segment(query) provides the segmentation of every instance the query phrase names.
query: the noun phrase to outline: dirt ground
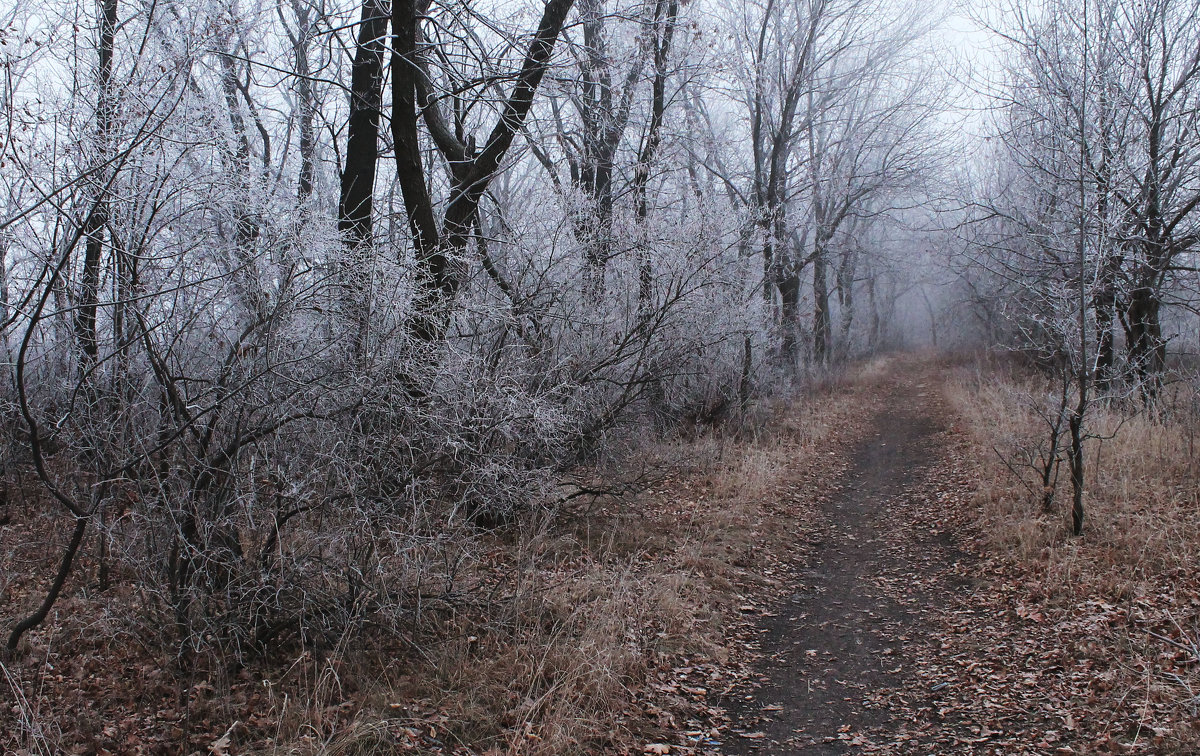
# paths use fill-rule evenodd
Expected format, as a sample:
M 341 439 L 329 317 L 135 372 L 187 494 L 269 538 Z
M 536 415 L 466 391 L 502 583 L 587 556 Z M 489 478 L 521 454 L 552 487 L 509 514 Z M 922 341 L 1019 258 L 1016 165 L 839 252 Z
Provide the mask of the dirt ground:
M 793 592 L 763 616 L 757 626 L 757 678 L 749 691 L 740 691 L 724 703 L 732 714 L 734 735 L 721 749 L 728 754 L 840 754 L 861 750 L 921 750 L 938 742 L 955 742 L 958 723 L 920 721 L 930 708 L 919 706 L 927 682 L 912 660 L 939 650 L 945 608 L 970 602 L 971 560 L 956 545 L 953 525 L 913 514 L 928 492 L 962 484 L 948 473 L 948 439 L 953 421 L 942 401 L 939 381 L 930 365 L 907 364 L 877 386 L 884 396 L 870 431 L 851 453 L 851 464 L 836 485 L 836 495 L 822 503 L 822 522 L 809 559 L 793 574 Z
M 719 752 L 730 754 L 984 754 L 1197 753 L 1193 671 L 1199 663 L 1186 631 L 1199 603 L 1189 588 L 1194 571 L 1154 544 L 1162 524 L 1146 525 L 1129 512 L 1170 510 L 1172 498 L 1161 493 L 1110 506 L 1105 495 L 1138 490 L 1133 483 L 1093 484 L 1091 531 L 1073 540 L 1057 517 L 1021 516 L 1021 493 L 997 489 L 996 450 L 980 442 L 980 424 L 1006 423 L 1015 407 L 967 418 L 950 390 L 964 379 L 953 367 L 925 358 L 892 359 L 864 396 L 861 414 L 869 429 L 843 450 L 848 462 L 809 515 L 817 520 L 793 562 L 790 586 L 741 632 L 750 652 L 748 681 L 722 698 L 731 722 Z M 1040 533 L 1040 549 L 1020 551 L 1007 543 Z M 1127 428 L 1123 443 L 1148 445 Z M 1132 563 L 1122 574 L 1135 588 L 1118 579 L 1116 564 Z M 1018 497 L 1012 503 L 989 503 L 989 497 Z M 1165 438 L 1169 428 L 1148 432 Z

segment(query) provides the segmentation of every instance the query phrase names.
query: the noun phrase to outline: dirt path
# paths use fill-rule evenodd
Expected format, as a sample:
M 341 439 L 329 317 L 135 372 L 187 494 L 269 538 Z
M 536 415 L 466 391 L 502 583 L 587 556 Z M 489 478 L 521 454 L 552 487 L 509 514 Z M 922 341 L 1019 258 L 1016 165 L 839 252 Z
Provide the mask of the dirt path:
M 837 754 L 857 751 L 857 747 L 894 743 L 908 724 L 893 705 L 898 691 L 911 686 L 914 672 L 907 657 L 914 644 L 928 643 L 925 617 L 946 598 L 940 594 L 958 589 L 954 576 L 960 555 L 937 525 L 919 524 L 909 514 L 908 492 L 919 488 L 926 473 L 936 465 L 945 422 L 935 378 L 924 372 L 906 371 L 882 385 L 886 400 L 865 440 L 853 452 L 852 463 L 837 492 L 823 508 L 827 523 L 808 566 L 795 575 L 794 593 L 760 620 L 758 629 L 761 658 L 759 687 L 727 703 L 733 716 L 735 736 L 722 746 L 726 753 Z

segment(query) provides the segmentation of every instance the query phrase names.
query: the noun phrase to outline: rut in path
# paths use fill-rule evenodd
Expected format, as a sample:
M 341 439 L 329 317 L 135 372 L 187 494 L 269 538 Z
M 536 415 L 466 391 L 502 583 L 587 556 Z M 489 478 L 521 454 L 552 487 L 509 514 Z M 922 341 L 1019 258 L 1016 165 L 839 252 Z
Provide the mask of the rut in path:
M 937 600 L 913 579 L 914 570 L 930 570 L 954 558 L 953 548 L 943 539 L 932 540 L 891 515 L 889 505 L 936 460 L 939 420 L 929 415 L 935 391 L 917 378 L 899 377 L 888 382 L 886 408 L 875 417 L 873 429 L 853 453 L 852 462 L 841 489 L 823 508 L 828 526 L 807 567 L 795 575 L 794 593 L 759 623 L 762 687 L 729 703 L 736 732 L 724 746 L 725 753 L 816 754 L 847 754 L 865 739 L 885 744 L 903 723 L 893 720 L 880 693 L 900 687 L 907 674 L 905 648 L 924 636 L 921 615 Z M 943 557 L 919 566 L 902 557 L 907 552 L 932 550 Z

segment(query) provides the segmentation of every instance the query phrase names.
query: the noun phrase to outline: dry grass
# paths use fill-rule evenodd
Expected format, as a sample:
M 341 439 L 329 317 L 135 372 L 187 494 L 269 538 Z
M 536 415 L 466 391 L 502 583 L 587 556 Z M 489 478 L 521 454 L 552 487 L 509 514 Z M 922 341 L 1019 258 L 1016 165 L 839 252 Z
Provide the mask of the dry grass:
M 995 544 L 1024 562 L 1043 561 L 1058 595 L 1068 599 L 1100 592 L 1116 601 L 1143 594 L 1157 585 L 1165 573 L 1200 562 L 1200 501 L 1197 497 L 1200 480 L 1200 452 L 1188 440 L 1195 431 L 1196 418 L 1162 419 L 1165 415 L 1096 404 L 1090 412 L 1088 428 L 1094 437 L 1087 442 L 1086 511 L 1086 538 L 1070 539 L 1067 512 L 1070 493 L 1064 464 L 1056 499 L 1058 514 L 1043 515 L 1039 500 L 1029 492 L 1042 486 L 1032 469 L 1026 469 L 1023 484 L 1000 458 L 1016 459 L 1018 449 L 1040 442 L 1041 425 L 1031 407 L 1052 389 L 1030 378 L 985 380 L 974 377 L 951 384 L 950 396 L 976 437 L 985 460 L 986 480 L 977 497 Z
M 1079 706 L 1101 705 L 1112 729 L 1130 746 L 1158 752 L 1179 752 L 1200 747 L 1196 707 L 1200 688 L 1200 450 L 1194 442 L 1200 421 L 1192 409 L 1188 385 L 1173 386 L 1155 413 L 1120 402 L 1093 406 L 1089 419 L 1084 536 L 1073 539 L 1069 533 L 1070 490 L 1064 461 L 1053 514 L 1042 513 L 1036 471 L 1012 463 L 1041 441 L 1045 432 L 1034 408 L 1048 401 L 1052 388 L 1039 379 L 1012 371 L 961 369 L 947 392 L 975 439 L 982 470 L 977 496 L 981 533 L 988 550 L 1021 570 L 1025 605 L 1046 615 L 1054 642 L 1083 663 L 1090 689 L 1077 690 Z

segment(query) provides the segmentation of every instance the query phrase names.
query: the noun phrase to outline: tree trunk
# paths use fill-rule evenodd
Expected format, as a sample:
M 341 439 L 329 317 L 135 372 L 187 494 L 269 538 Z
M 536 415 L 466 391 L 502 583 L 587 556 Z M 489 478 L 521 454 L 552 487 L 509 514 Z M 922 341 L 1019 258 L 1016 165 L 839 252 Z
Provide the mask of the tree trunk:
M 753 351 L 751 334 L 747 333 L 743 338 L 743 351 L 738 395 L 741 412 L 745 413 L 748 408 L 750 399 L 753 370 Z
M 1111 387 L 1115 362 L 1114 331 L 1115 295 L 1112 288 L 1101 282 L 1100 290 L 1094 299 L 1094 308 L 1097 332 L 1096 337 L 1096 385 L 1099 392 L 1104 393 Z
M 104 231 L 108 224 L 107 188 L 104 184 L 109 171 L 106 167 L 99 174 L 97 191 L 88 216 L 85 220 L 85 250 L 76 322 L 77 339 L 87 364 L 93 364 L 98 356 L 97 330 L 96 326 Z M 97 136 L 99 160 L 104 163 L 111 151 L 113 108 L 112 78 L 115 32 L 117 24 L 117 0 L 100 0 L 100 31 L 97 76 Z
M 878 349 L 879 343 L 881 321 L 876 294 L 876 278 L 873 272 L 869 272 L 867 279 L 867 287 L 868 303 L 870 311 L 870 321 L 868 331 L 868 350 L 873 353 Z
M 796 368 L 799 356 L 798 331 L 800 323 L 799 306 L 801 281 L 799 273 L 789 271 L 780 276 L 777 285 L 781 300 L 781 315 L 780 319 L 781 337 L 781 359 L 790 371 Z
M 589 206 L 582 210 L 581 227 L 588 292 L 594 296 L 603 297 L 605 269 L 611 246 L 613 199 L 612 192 L 612 176 L 615 147 L 608 139 L 614 125 L 611 78 L 604 35 L 604 0 L 581 0 L 579 17 L 583 40 L 582 85 L 583 146 L 579 169 L 579 185 L 589 200 Z
M 352 68 L 350 102 L 344 163 L 340 185 L 339 230 L 347 239 L 348 246 L 354 248 L 371 240 L 373 229 L 372 222 L 373 194 L 378 154 L 378 129 L 382 99 L 383 63 L 389 14 L 386 0 L 364 0 L 355 56 Z
M 773 302 L 775 292 L 782 277 L 781 272 L 781 259 L 777 248 L 783 244 L 775 238 L 775 229 L 778 224 L 773 221 L 771 210 L 765 206 L 760 206 L 758 210 L 761 216 L 758 225 L 763 236 L 762 258 L 763 264 L 763 280 L 761 291 L 764 302 L 769 305 Z
M 435 97 L 423 96 L 423 107 L 418 107 L 424 72 L 422 57 L 424 49 L 419 24 L 424 11 L 418 0 L 396 0 L 392 16 L 395 45 L 391 63 L 393 108 L 391 121 L 397 172 L 411 231 L 416 262 L 416 291 L 406 329 L 417 343 L 430 344 L 441 340 L 449 324 L 450 310 L 462 281 L 464 254 L 472 236 L 480 202 L 526 118 L 573 0 L 548 0 L 509 97 L 502 106 L 500 116 L 478 154 L 439 130 L 442 120 Z M 437 147 L 451 164 L 451 184 L 441 229 L 437 224 L 423 166 L 417 119 L 423 114 Z
M 843 255 L 837 273 L 837 290 L 840 309 L 839 336 L 837 343 L 838 360 L 849 359 L 851 343 L 850 334 L 856 312 L 854 294 L 854 285 L 857 263 L 857 254 L 851 249 L 847 249 Z
M 251 168 L 251 146 L 247 123 L 242 111 L 237 51 L 233 40 L 226 40 L 220 47 L 218 58 L 220 69 L 220 81 L 236 146 L 234 152 L 231 169 L 235 189 L 234 214 L 234 251 L 238 258 L 236 268 L 231 271 L 231 280 L 236 284 L 249 317 L 254 320 L 261 320 L 267 317 L 269 299 L 262 289 L 255 246 L 260 233 L 260 221 L 253 210 L 252 200 L 255 196 L 256 179 Z M 264 155 L 268 154 L 264 139 Z
M 344 163 L 340 183 L 338 227 L 346 249 L 340 274 L 344 288 L 343 308 L 354 329 L 353 354 L 361 356 L 365 350 L 370 308 L 368 288 L 363 281 L 373 248 L 373 195 L 378 157 L 378 134 L 382 103 L 383 62 L 390 11 L 386 0 L 364 0 L 351 77 L 351 89 Z
M 827 265 L 823 245 L 820 241 L 814 252 L 813 263 L 813 287 L 814 299 L 813 330 L 812 334 L 814 358 L 819 365 L 828 363 L 831 341 L 831 324 L 827 272 Z
M 1069 417 L 1070 445 L 1068 455 L 1069 466 L 1071 474 L 1073 498 L 1072 503 L 1072 534 L 1079 537 L 1082 533 L 1084 516 L 1083 494 L 1084 490 L 1085 458 L 1083 444 L 1083 414 L 1087 403 L 1086 392 L 1080 396 L 1078 406 Z
M 1148 400 L 1155 398 L 1159 392 L 1166 358 L 1166 344 L 1163 338 L 1160 319 L 1161 299 L 1151 287 L 1143 286 L 1134 290 L 1131 294 L 1126 315 L 1128 343 L 1127 347 L 1133 372 L 1139 381 L 1144 397 Z
M 665 117 L 666 103 L 665 91 L 667 74 L 667 63 L 678 11 L 678 0 L 657 0 L 655 9 L 654 66 L 654 78 L 652 86 L 651 118 L 635 171 L 633 186 L 639 230 L 643 238 L 639 247 L 639 315 L 644 320 L 649 316 L 653 295 L 653 275 L 651 250 L 645 233 L 649 214 L 648 186 L 651 166 L 656 156 L 661 140 L 661 128 Z
M 302 205 L 306 205 L 314 190 L 315 168 L 315 158 L 317 139 L 314 124 L 316 105 L 309 58 L 309 45 L 313 32 L 313 25 L 310 19 L 309 10 L 301 0 L 293 0 L 292 4 L 298 27 L 297 37 L 294 41 L 294 64 L 297 81 L 296 91 L 298 100 L 297 107 L 299 139 L 299 152 L 300 164 L 297 183 L 297 200 Z

